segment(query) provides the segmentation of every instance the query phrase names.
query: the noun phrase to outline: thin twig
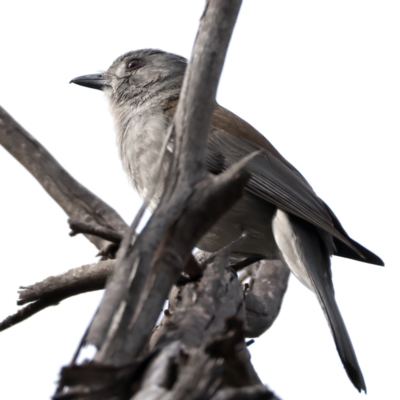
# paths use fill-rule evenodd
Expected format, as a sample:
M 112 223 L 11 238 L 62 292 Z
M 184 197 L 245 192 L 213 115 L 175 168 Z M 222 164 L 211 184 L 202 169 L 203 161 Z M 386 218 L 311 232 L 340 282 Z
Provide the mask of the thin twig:
M 48 307 L 56 305 L 63 299 L 53 298 L 45 299 L 36 301 L 19 310 L 14 314 L 9 316 L 0 323 L 0 331 L 3 331 L 19 323 L 24 321 L 32 316 L 37 313 Z
M 230 267 L 236 271 L 238 272 L 239 271 L 255 263 L 264 259 L 265 259 L 265 256 L 263 255 L 253 255 L 241 260 L 241 261 L 231 265 Z
M 230 243 L 217 251 L 211 254 L 201 261 L 201 264 L 203 267 L 214 261 L 215 258 L 221 254 L 226 252 L 230 253 L 234 248 L 243 243 L 246 239 L 248 235 L 247 232 L 243 232 L 240 237 Z

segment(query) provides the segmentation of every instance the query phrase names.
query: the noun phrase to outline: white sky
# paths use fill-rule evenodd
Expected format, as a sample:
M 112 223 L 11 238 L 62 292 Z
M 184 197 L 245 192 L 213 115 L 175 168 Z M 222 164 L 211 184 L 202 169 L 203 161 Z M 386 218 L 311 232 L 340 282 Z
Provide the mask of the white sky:
M 244 1 L 232 40 L 218 93 L 218 101 L 254 125 L 305 175 L 316 191 L 332 208 L 352 237 L 381 256 L 387 265 L 383 268 L 334 257 L 333 270 L 337 299 L 354 345 L 366 380 L 369 400 L 397 398 L 400 353 L 398 239 L 399 171 L 398 151 L 400 91 L 400 3 L 396 1 L 253 1 Z M 130 50 L 153 46 L 189 57 L 204 0 L 138 1 L 8 1 L 1 6 L 0 104 L 49 150 L 74 177 L 111 205 L 128 221 L 132 220 L 139 201 L 124 175 L 117 155 L 112 123 L 104 96 L 100 92 L 67 84 L 73 77 L 106 69 L 117 56 Z M 96 250 L 84 237 L 69 238 L 65 214 L 40 186 L 4 149 L 0 148 L 1 226 L 0 234 L 2 269 L 0 288 L 0 319 L 14 312 L 18 287 L 93 261 Z M 281 313 L 273 327 L 250 347 L 255 366 L 263 381 L 285 400 L 362 399 L 347 379 L 316 298 L 292 278 Z M 70 299 L 0 334 L 1 399 L 46 399 L 52 394 L 60 367 L 69 361 L 101 297 L 101 292 Z

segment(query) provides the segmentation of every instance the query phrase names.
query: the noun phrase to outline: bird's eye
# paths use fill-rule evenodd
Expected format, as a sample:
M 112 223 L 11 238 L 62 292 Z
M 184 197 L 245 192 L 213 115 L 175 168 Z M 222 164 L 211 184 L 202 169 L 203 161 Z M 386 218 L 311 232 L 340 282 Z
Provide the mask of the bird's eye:
M 126 65 L 127 70 L 133 70 L 138 68 L 142 65 L 140 60 L 138 59 L 131 59 L 131 60 L 127 62 L 127 67 Z

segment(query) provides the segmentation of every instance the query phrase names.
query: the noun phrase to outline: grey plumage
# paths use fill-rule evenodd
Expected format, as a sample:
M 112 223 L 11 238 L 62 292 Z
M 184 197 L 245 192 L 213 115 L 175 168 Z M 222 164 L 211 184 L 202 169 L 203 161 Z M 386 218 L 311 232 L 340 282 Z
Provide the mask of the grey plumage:
M 245 230 L 249 236 L 236 250 L 239 256 L 260 254 L 270 259 L 282 259 L 308 288 L 314 292 L 320 302 L 333 334 L 337 349 L 349 377 L 357 389 L 366 391 L 365 382 L 349 337 L 335 300 L 330 267 L 330 256 L 336 255 L 383 266 L 381 259 L 349 237 L 332 211 L 315 193 L 303 176 L 258 132 L 250 125 L 221 106 L 216 105 L 208 142 L 207 157 L 207 166 L 210 173 L 217 175 L 251 152 L 262 150 L 248 165 L 251 176 L 244 196 L 232 209 L 228 211 L 198 243 L 198 247 L 206 251 L 215 251 L 234 240 Z M 109 100 L 116 127 L 118 147 L 124 167 L 134 186 L 142 197 L 146 195 L 153 177 L 152 167 L 156 162 L 170 122 L 175 112 L 187 61 L 179 56 L 157 50 L 141 50 L 128 53 L 118 58 L 107 71 L 102 74 L 84 76 L 76 78 L 71 82 L 105 91 Z M 164 180 L 171 155 L 170 150 L 165 157 L 159 186 L 149 208 L 155 208 L 162 194 Z

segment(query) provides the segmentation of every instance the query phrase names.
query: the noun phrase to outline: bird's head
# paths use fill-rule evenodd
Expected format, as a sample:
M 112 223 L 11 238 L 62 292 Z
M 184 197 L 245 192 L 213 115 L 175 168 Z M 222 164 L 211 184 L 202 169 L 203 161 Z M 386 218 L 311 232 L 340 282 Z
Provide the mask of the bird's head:
M 180 56 L 159 50 L 147 49 L 142 50 L 132 51 L 117 58 L 111 65 L 108 70 L 102 73 L 81 76 L 71 80 L 71 82 L 79 85 L 104 91 L 109 99 L 112 106 L 127 105 L 138 105 L 150 99 L 157 98 L 159 93 L 166 95 L 178 95 L 181 87 L 184 74 L 187 64 L 187 60 Z

